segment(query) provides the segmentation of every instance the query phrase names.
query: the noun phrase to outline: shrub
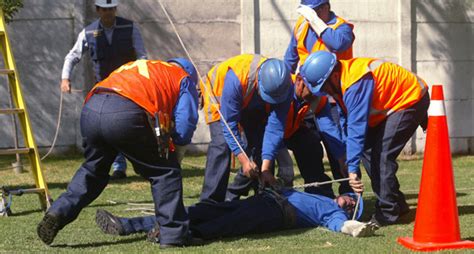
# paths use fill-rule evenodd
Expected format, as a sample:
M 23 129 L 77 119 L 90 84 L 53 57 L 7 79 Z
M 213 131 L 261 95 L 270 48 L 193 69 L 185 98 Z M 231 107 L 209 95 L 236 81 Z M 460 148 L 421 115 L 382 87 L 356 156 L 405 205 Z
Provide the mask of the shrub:
M 10 22 L 15 14 L 15 13 L 19 11 L 19 9 L 23 7 L 23 0 L 0 0 L 0 5 L 4 13 L 5 20 L 8 24 Z

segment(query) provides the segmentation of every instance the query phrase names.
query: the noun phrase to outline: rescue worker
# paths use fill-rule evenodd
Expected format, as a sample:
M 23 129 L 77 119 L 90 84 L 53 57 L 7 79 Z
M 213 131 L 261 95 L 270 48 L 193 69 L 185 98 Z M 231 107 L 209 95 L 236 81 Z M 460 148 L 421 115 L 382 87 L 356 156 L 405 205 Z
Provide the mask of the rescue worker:
M 117 69 L 106 79 L 98 83 L 88 94 L 81 114 L 81 131 L 83 142 L 85 161 L 78 170 L 69 184 L 66 191 L 50 207 L 36 229 L 41 240 L 48 245 L 52 243 L 59 230 L 76 219 L 82 209 L 96 199 L 105 188 L 110 178 L 108 173 L 117 153 L 121 152 L 133 163 L 135 171 L 150 182 L 155 206 L 156 219 L 160 222 L 161 238 L 161 248 L 187 245 L 189 220 L 182 201 L 182 179 L 178 155 L 185 145 L 190 144 L 198 119 L 197 106 L 198 102 L 196 87 L 197 75 L 195 67 L 187 59 L 177 58 L 167 62 L 147 60 L 138 60 L 124 65 Z
M 320 50 L 324 50 L 336 53 L 338 59 L 349 59 L 353 57 L 353 53 L 352 46 L 355 39 L 353 31 L 354 26 L 331 11 L 329 0 L 301 0 L 300 5 L 297 10 L 300 15 L 293 30 L 292 36 L 284 58 L 285 63 L 290 67 L 292 73 L 296 74 L 298 69 L 304 62 L 310 53 Z M 344 168 L 341 168 L 341 164 L 334 155 L 328 140 L 323 136 L 321 138 L 325 146 L 330 164 L 333 177 L 339 179 L 347 177 Z M 333 119 L 338 120 L 338 115 L 337 108 L 333 99 L 329 97 L 330 108 Z M 311 114 L 306 117 L 305 125 L 310 129 L 317 129 L 313 119 L 315 115 Z M 341 182 L 339 188 L 339 193 L 349 192 L 350 188 L 347 182 Z M 339 124 L 335 124 L 336 128 L 340 128 Z M 314 135 L 318 136 L 318 131 L 316 130 Z
M 290 68 L 292 73 L 296 73 L 297 68 L 303 64 L 310 53 L 320 50 L 324 50 L 336 53 L 337 57 L 344 60 L 349 59 L 353 57 L 352 50 L 352 45 L 355 39 L 353 32 L 353 25 L 342 18 L 334 14 L 331 10 L 329 0 L 301 0 L 301 4 L 296 11 L 301 15 L 296 22 L 290 42 L 284 57 L 284 61 Z
M 208 72 L 205 82 L 200 84 L 203 95 L 203 107 L 205 119 L 209 126 L 211 138 L 208 150 L 203 188 L 200 199 L 203 202 L 222 202 L 226 197 L 226 193 L 230 171 L 230 152 L 234 153 L 242 166 L 237 178 L 245 181 L 251 177 L 257 177 L 256 167 L 261 168 L 263 179 L 268 179 L 269 174 L 274 179 L 270 170 L 278 149 L 282 146 L 284 127 L 293 89 L 291 85 L 290 73 L 283 61 L 258 55 L 243 54 L 231 58 L 215 66 Z M 243 144 L 239 128 L 239 124 L 245 133 L 247 142 L 246 153 L 250 158 L 246 157 L 239 147 Z M 233 196 L 243 191 L 248 187 L 237 185 L 230 187 L 228 195 Z M 219 116 L 218 108 L 224 116 L 224 120 Z M 226 125 L 231 129 L 231 133 Z
M 360 162 L 362 158 L 372 184 L 372 188 L 377 198 L 375 206 L 376 210 L 372 218 L 372 222 L 380 226 L 396 223 L 399 217 L 409 211 L 404 194 L 400 191 L 399 184 L 396 174 L 398 167 L 396 159 L 419 125 L 425 129 L 427 122 L 427 112 L 430 101 L 426 83 L 419 77 L 398 65 L 373 58 L 356 58 L 348 60 L 338 60 L 335 54 L 324 51 L 318 51 L 310 55 L 299 71 L 308 90 L 315 95 L 326 94 L 333 96 L 346 115 L 341 122 L 341 126 L 345 126 L 347 158 L 346 162 L 350 179 L 350 184 L 354 191 L 359 193 L 363 192 L 363 184 L 360 179 Z
M 333 118 L 331 112 L 331 106 L 326 96 L 315 96 L 308 91 L 304 89 L 304 83 L 300 75 L 297 73 L 295 84 L 295 94 L 288 114 L 284 138 L 286 146 L 292 151 L 305 184 L 316 182 L 322 182 L 331 180 L 325 173 L 323 162 L 323 149 L 320 141 L 325 140 L 326 149 L 327 153 L 332 155 L 338 164 L 337 166 L 330 165 L 334 172 L 338 169 L 338 176 L 344 176 L 348 174 L 341 171 L 344 167 L 345 157 L 345 146 L 342 141 L 341 132 Z M 335 196 L 334 195 L 331 184 L 321 186 L 304 188 L 306 192 L 324 195 L 331 198 Z M 339 186 L 339 194 L 353 191 L 352 190 L 346 181 Z M 313 130 L 314 126 L 308 127 L 305 119 L 310 115 L 318 131 Z
M 345 194 L 333 199 L 318 195 L 295 191 L 290 189 L 284 190 L 281 194 L 267 189 L 259 194 L 243 200 L 217 203 L 198 203 L 187 208 L 190 218 L 190 231 L 194 237 L 208 240 L 226 237 L 232 237 L 254 233 L 267 233 L 279 230 L 301 228 L 324 227 L 334 232 L 341 232 L 356 237 L 372 236 L 376 228 L 372 225 L 355 220 L 351 220 L 356 204 L 355 194 Z M 104 233 L 114 235 L 128 235 L 141 232 L 148 232 L 147 239 L 156 243 L 161 232 L 155 229 L 156 221 L 153 216 L 129 218 L 117 217 L 104 210 L 96 210 L 96 224 Z M 356 218 L 361 218 L 363 202 L 360 202 Z
M 139 59 L 146 59 L 147 55 L 138 26 L 132 21 L 116 16 L 118 0 L 95 0 L 96 12 L 100 18 L 90 24 L 79 33 L 77 40 L 73 47 L 66 56 L 62 71 L 62 80 L 60 85 L 62 92 L 70 92 L 71 88 L 70 79 L 74 68 L 80 61 L 84 53 L 88 50 L 91 57 L 95 81 L 99 82 L 108 77 L 110 73 L 125 63 Z M 127 177 L 125 171 L 127 166 L 126 161 L 123 155 L 119 153 L 112 166 L 114 170 L 112 175 L 112 179 L 118 179 Z

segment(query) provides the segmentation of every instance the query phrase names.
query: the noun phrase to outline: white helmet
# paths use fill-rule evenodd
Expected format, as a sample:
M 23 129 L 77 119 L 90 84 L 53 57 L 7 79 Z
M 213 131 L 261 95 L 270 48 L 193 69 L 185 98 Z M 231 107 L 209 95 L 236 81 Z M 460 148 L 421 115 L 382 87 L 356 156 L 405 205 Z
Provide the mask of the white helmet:
M 109 8 L 116 7 L 118 4 L 118 0 L 95 0 L 95 5 L 103 8 Z

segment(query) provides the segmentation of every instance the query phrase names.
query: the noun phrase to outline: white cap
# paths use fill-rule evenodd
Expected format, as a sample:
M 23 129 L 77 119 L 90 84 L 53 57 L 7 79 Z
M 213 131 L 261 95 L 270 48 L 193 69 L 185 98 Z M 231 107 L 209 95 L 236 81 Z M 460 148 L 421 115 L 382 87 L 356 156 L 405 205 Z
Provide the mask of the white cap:
M 95 5 L 103 8 L 109 8 L 116 7 L 118 4 L 118 0 L 95 0 Z

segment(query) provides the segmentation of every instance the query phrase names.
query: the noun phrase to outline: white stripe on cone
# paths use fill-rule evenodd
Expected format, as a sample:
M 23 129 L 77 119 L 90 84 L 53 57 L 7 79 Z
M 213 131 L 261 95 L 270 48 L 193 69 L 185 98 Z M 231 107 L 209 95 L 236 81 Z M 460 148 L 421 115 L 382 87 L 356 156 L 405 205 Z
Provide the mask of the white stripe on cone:
M 444 101 L 442 100 L 432 100 L 430 103 L 429 109 L 428 112 L 428 116 L 445 116 L 445 110 Z

